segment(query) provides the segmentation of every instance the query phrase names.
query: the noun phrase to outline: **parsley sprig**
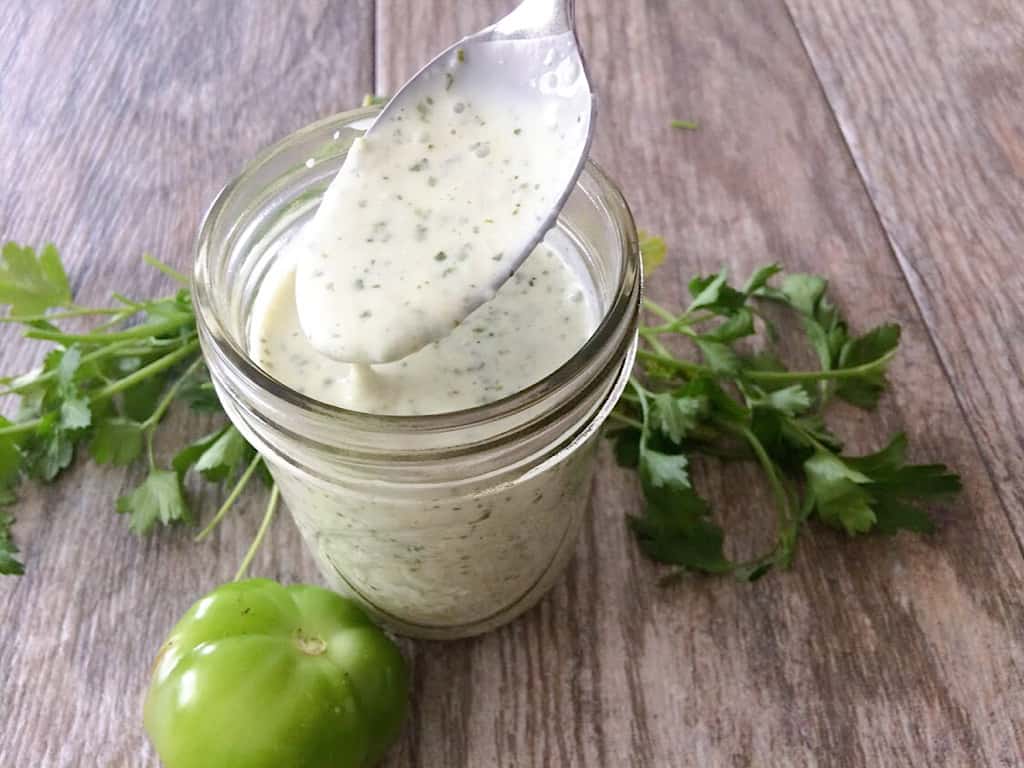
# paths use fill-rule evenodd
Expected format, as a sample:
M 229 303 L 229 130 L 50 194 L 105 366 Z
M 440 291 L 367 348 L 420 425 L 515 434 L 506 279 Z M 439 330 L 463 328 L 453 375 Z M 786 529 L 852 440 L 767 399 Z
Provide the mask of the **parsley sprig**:
M 212 483 L 233 483 L 227 501 L 201 535 L 205 536 L 224 516 L 254 474 L 270 481 L 261 459 L 230 424 L 183 447 L 166 467 L 157 460 L 154 449 L 155 436 L 174 403 L 185 402 L 197 411 L 221 411 L 201 357 L 190 293 L 183 287 L 167 297 L 140 302 L 115 293 L 112 307 L 86 307 L 75 303 L 63 265 L 54 246 L 48 244 L 38 254 L 31 248 L 8 242 L 0 253 L 0 305 L 9 304 L 9 312 L 0 322 L 21 324 L 25 337 L 53 344 L 40 367 L 18 376 L 0 378 L 0 396 L 20 399 L 13 419 L 0 417 L 0 573 L 20 573 L 24 570 L 11 531 L 16 492 L 23 479 L 52 483 L 72 462 L 78 448 L 84 448 L 96 464 L 129 465 L 142 463 L 147 473 L 139 485 L 116 501 L 116 511 L 126 516 L 131 530 L 144 535 L 160 525 L 197 521 L 189 500 L 184 481 L 190 470 Z M 85 332 L 64 331 L 57 322 L 101 318 L 104 322 Z M 171 268 L 147 256 L 145 261 L 184 286 L 188 280 Z
M 614 413 L 610 430 L 619 464 L 637 469 L 645 500 L 643 513 L 628 520 L 643 552 L 654 560 L 684 569 L 754 580 L 775 566 L 790 566 L 800 533 L 811 519 L 856 535 L 870 532 L 931 531 L 934 524 L 917 503 L 957 493 L 961 481 L 943 465 L 906 464 L 906 436 L 897 433 L 881 451 L 863 456 L 844 455 L 841 440 L 828 429 L 824 416 L 828 403 L 837 398 L 863 409 L 873 409 L 887 384 L 886 372 L 899 343 L 900 326 L 885 323 L 857 337 L 827 296 L 827 280 L 816 275 L 782 274 L 774 263 L 758 269 L 741 288 L 730 283 L 727 270 L 696 278 L 689 283 L 690 302 L 680 314 L 645 299 L 644 306 L 655 323 L 641 327 L 637 369 Z M 725 532 L 713 519 L 710 505 L 693 487 L 689 464 L 697 455 L 754 461 L 762 470 L 776 507 L 775 539 L 769 550 L 748 560 L 734 561 L 725 555 Z M 780 332 L 763 308 L 766 303 L 775 303 L 797 317 L 819 364 L 814 370 L 793 370 L 784 365 L 774 348 Z M 648 273 L 664 260 L 664 241 L 642 234 L 641 248 Z M 697 355 L 685 357 L 673 351 L 681 340 L 694 345 Z M 758 336 L 768 341 L 752 352 L 749 341 Z

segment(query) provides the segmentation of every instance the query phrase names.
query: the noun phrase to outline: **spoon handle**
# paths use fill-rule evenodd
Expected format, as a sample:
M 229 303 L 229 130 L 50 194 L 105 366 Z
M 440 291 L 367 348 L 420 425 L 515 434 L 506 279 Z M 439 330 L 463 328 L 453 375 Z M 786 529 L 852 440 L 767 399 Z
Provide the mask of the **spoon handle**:
M 492 26 L 491 31 L 496 37 L 511 38 L 531 38 L 551 36 L 575 31 L 574 0 L 523 0 L 515 9 Z

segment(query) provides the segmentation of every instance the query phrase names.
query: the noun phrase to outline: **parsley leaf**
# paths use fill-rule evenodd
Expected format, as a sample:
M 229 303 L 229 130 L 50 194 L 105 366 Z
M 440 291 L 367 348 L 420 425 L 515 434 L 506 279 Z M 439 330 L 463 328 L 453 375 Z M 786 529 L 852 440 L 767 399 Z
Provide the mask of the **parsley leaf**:
M 215 432 L 199 438 L 187 445 L 176 454 L 172 461 L 172 466 L 181 478 L 195 465 L 206 452 L 213 445 L 224 435 L 228 428 L 224 427 Z
M 212 382 L 206 374 L 201 377 L 197 376 L 185 384 L 178 398 L 189 405 L 191 409 L 198 412 L 221 412 L 221 405 Z
M 781 266 L 773 263 L 757 269 L 748 280 L 743 289 L 743 293 L 748 297 L 765 287 L 770 279 L 782 271 Z
M 710 518 L 710 508 L 706 501 L 689 488 L 684 490 L 655 488 L 645 492 L 646 505 L 643 516 L 629 518 L 629 524 L 635 535 L 642 551 L 649 557 L 657 561 L 707 573 L 728 573 L 734 566 L 723 554 L 724 532 Z
M 195 468 L 208 480 L 217 481 L 223 480 L 233 475 L 247 463 L 252 455 L 252 449 L 238 431 L 233 427 L 228 427 L 213 441 L 199 457 L 195 464 Z
M 645 484 L 655 488 L 665 487 L 674 488 L 690 488 L 690 482 L 687 470 L 688 460 L 684 454 L 668 454 L 650 448 L 641 443 L 639 458 L 639 464 Z
M 121 409 L 125 417 L 134 421 L 143 422 L 150 417 L 157 406 L 161 394 L 167 386 L 167 376 L 157 375 L 146 379 L 135 385 L 126 389 L 121 396 Z M 131 373 L 142 367 L 143 362 L 140 358 L 136 358 L 122 371 L 126 374 Z
M 753 334 L 755 331 L 753 314 L 747 308 L 739 308 L 728 315 L 726 319 L 709 330 L 700 334 L 699 339 L 716 342 L 729 343 Z
M 857 484 L 869 482 L 869 478 L 851 468 L 837 456 L 829 452 L 819 451 L 804 463 L 809 490 L 820 518 L 829 525 L 842 526 L 850 534 L 867 532 L 874 525 L 876 519 L 870 504 L 870 495 Z
M 0 415 L 0 496 L 7 489 L 13 488 L 18 481 L 21 471 L 22 456 L 14 435 L 3 435 L 3 429 L 13 426 L 11 422 Z
M 24 566 L 18 558 L 19 551 L 13 539 L 11 529 L 15 519 L 0 507 L 0 574 L 9 575 L 21 575 L 24 571 Z M 3 492 L 0 488 L 0 505 L 4 504 Z
M 144 481 L 130 493 L 122 496 L 118 499 L 116 507 L 118 513 L 130 515 L 129 529 L 138 534 L 146 534 L 158 522 L 166 525 L 171 523 L 191 520 L 191 514 L 183 493 L 177 472 L 157 469 L 150 472 Z
M 0 252 L 0 304 L 10 304 L 11 315 L 37 315 L 51 308 L 69 305 L 72 299 L 69 282 L 55 247 L 51 244 L 46 245 L 37 257 L 33 248 L 7 241 Z
M 858 377 L 840 381 L 835 392 L 838 396 L 854 405 L 867 409 L 874 408 L 887 383 L 885 378 L 887 363 L 899 344 L 900 330 L 899 325 L 887 324 L 874 329 L 863 336 L 845 342 L 840 352 L 838 362 L 839 366 L 849 368 L 867 366 L 866 370 Z
M 695 342 L 702 354 L 706 362 L 714 373 L 737 374 L 741 371 L 741 361 L 739 356 L 729 345 L 722 343 L 701 338 L 696 338 Z
M 78 347 L 72 346 L 63 352 L 60 356 L 60 361 L 57 367 L 57 384 L 56 395 L 60 400 L 59 409 L 60 413 L 59 426 L 60 430 L 72 430 L 83 429 L 91 425 L 91 412 L 89 401 L 80 394 L 75 379 L 81 364 L 81 353 Z
M 942 497 L 958 493 L 961 487 L 960 479 L 941 464 L 923 465 L 909 465 L 905 463 L 906 437 L 901 433 L 894 436 L 888 445 L 878 452 L 861 457 L 844 457 L 820 451 L 805 463 L 811 498 L 817 513 L 823 521 L 832 525 L 840 525 L 851 534 L 867 532 L 877 523 L 879 531 L 890 533 L 903 529 L 924 532 L 932 531 L 935 525 L 927 515 L 911 503 L 913 499 Z
M 742 308 L 748 297 L 728 284 L 728 270 L 724 267 L 720 272 L 712 276 L 697 277 L 691 280 L 688 287 L 693 299 L 689 307 L 688 312 L 698 309 L 705 308 L 719 314 L 730 314 Z
M 732 567 L 723 554 L 724 535 L 721 529 L 709 519 L 710 510 L 706 502 L 693 491 L 688 472 L 688 457 L 682 453 L 670 453 L 658 450 L 649 444 L 655 439 L 650 430 L 663 428 L 669 437 L 674 433 L 680 437 L 695 423 L 695 416 L 706 408 L 706 401 L 688 394 L 666 398 L 653 395 L 634 379 L 631 383 L 645 418 L 645 426 L 636 437 L 638 466 L 646 503 L 643 516 L 629 518 L 629 523 L 645 553 L 656 560 L 689 569 L 706 572 L 724 572 Z
M 74 455 L 74 438 L 61 426 L 57 414 L 52 413 L 41 418 L 35 432 L 30 435 L 24 450 L 23 471 L 30 477 L 47 482 L 54 480 L 59 473 L 70 465 Z
M 795 384 L 771 391 L 754 401 L 789 416 L 794 416 L 805 411 L 811 407 L 811 398 L 804 387 L 799 384 Z
M 99 464 L 129 465 L 142 453 L 144 429 L 142 424 L 134 420 L 117 417 L 102 420 L 94 432 L 89 445 L 90 456 Z
M 696 427 L 703 414 L 707 409 L 707 401 L 703 398 L 669 392 L 659 392 L 650 397 L 651 414 L 650 418 L 652 428 L 664 434 L 674 443 L 681 443 L 685 436 Z

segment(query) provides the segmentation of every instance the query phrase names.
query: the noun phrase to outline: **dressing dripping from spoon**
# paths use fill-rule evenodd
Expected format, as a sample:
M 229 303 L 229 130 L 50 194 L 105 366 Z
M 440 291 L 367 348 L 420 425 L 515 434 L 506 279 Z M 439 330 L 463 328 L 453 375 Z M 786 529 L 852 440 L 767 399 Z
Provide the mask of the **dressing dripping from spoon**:
M 337 360 L 367 365 L 397 360 L 445 336 L 507 280 L 552 227 L 585 162 L 592 135 L 594 101 L 574 31 L 572 0 L 527 0 L 495 24 L 452 45 L 417 73 L 389 102 L 363 137 L 355 140 L 338 175 L 328 187 L 318 210 L 289 247 L 297 248 L 296 299 L 302 331 L 317 351 Z

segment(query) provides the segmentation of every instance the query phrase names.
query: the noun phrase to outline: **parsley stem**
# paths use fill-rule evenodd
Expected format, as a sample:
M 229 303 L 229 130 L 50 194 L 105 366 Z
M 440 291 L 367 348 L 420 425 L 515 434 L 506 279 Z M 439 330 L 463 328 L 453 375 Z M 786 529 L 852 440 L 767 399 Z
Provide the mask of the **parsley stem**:
M 125 340 L 120 342 L 116 342 L 84 355 L 80 358 L 80 364 L 82 364 L 106 357 L 125 352 L 125 348 L 131 346 L 132 340 Z M 24 389 L 34 386 L 57 377 L 57 370 L 46 371 L 22 384 L 16 384 L 7 389 L 0 392 L 0 397 L 19 393 Z M 147 354 L 152 350 L 146 349 Z
M 94 393 L 89 399 L 90 403 L 94 403 L 112 396 L 148 378 L 154 374 L 171 367 L 198 349 L 199 340 L 193 339 L 192 341 L 172 352 L 137 370 L 131 374 L 110 384 Z M 0 436 L 14 435 L 32 431 L 42 423 L 42 418 L 37 418 L 0 428 Z M 87 355 L 82 358 L 83 362 L 103 355 Z M 50 378 L 50 374 L 44 374 L 32 383 L 37 383 L 45 377 Z M 0 394 L 7 395 L 18 390 L 13 388 Z M 107 348 L 108 352 L 114 345 Z
M 856 366 L 836 369 L 812 371 L 746 371 L 744 377 L 754 381 L 769 382 L 800 382 L 821 381 L 859 377 L 888 363 L 895 354 L 896 350 L 894 349 L 880 357 L 866 363 Z
M 211 521 L 200 533 L 195 536 L 194 541 L 199 542 L 206 538 L 221 521 L 243 491 L 262 459 L 257 452 Z
M 827 370 L 805 371 L 770 371 L 744 370 L 742 377 L 751 381 L 780 383 L 785 382 L 807 382 L 851 378 L 855 378 L 883 366 L 895 355 L 895 349 L 878 358 L 857 366 Z M 651 352 L 647 350 L 639 349 L 636 356 L 691 374 L 723 377 L 722 373 L 714 371 L 709 367 L 693 363 L 667 355 Z M 736 376 L 726 376 L 731 379 Z
M 645 336 L 653 336 L 672 333 L 681 333 L 691 336 L 697 335 L 690 326 L 715 318 L 715 313 L 703 312 L 696 316 L 691 315 L 691 309 L 678 316 L 672 314 L 663 308 L 657 307 L 662 312 L 654 312 L 667 321 L 663 325 L 649 326 L 641 326 L 639 332 Z M 647 308 L 655 311 L 652 307 L 645 304 Z
M 646 444 L 649 429 L 649 408 L 647 398 L 647 390 L 634 375 L 629 378 L 629 383 L 636 394 L 641 409 L 642 417 L 641 425 L 640 446 L 641 452 Z
M 643 341 L 644 341 L 651 346 L 655 353 L 667 356 L 672 356 L 669 351 L 656 337 L 644 335 L 642 328 L 640 331 Z
M 172 403 L 186 381 L 203 363 L 203 357 L 199 355 L 165 393 L 161 400 L 150 416 L 143 423 L 142 428 L 151 431 L 157 425 Z
M 643 425 L 640 421 L 613 411 L 609 416 L 609 418 L 613 419 L 623 424 L 643 430 Z
M 199 343 L 196 338 L 185 345 L 126 376 L 99 390 L 89 399 L 92 403 L 112 396 L 127 389 L 157 373 L 174 366 L 183 359 L 187 357 L 198 349 Z
M 0 323 L 27 323 L 41 321 L 49 321 L 97 315 L 114 315 L 124 311 L 119 308 L 95 308 L 72 306 L 73 307 L 63 312 L 28 315 L 9 315 L 0 317 Z
M 790 427 L 798 432 L 814 446 L 817 450 L 825 453 L 834 454 L 834 450 L 826 446 L 817 439 L 811 432 L 807 430 L 793 417 L 787 416 L 786 420 Z
M 112 297 L 116 300 L 127 306 L 129 308 L 140 311 L 144 308 L 144 304 L 135 301 L 119 293 L 113 293 Z M 125 311 L 123 308 L 119 311 Z
M 167 343 L 159 343 L 155 340 L 147 342 L 133 344 L 133 340 L 127 340 L 108 345 L 100 349 L 99 352 L 106 350 L 110 351 L 110 355 L 98 354 L 97 357 L 143 357 L 150 356 L 159 351 L 175 349 L 180 345 L 181 339 L 174 339 Z M 88 356 L 83 355 L 83 363 Z
M 129 375 L 116 381 L 92 394 L 89 400 L 91 404 L 112 396 L 142 381 L 156 373 L 171 367 L 198 349 L 199 341 L 194 338 L 191 342 L 141 368 Z M 0 437 L 19 434 L 31 431 L 38 427 L 42 422 L 42 417 L 0 428 Z M 83 356 L 84 362 L 90 356 Z M 5 392 L 1 394 L 10 394 Z
M 186 286 L 191 282 L 187 276 L 155 258 L 149 254 L 143 254 L 143 262 L 154 268 L 178 282 Z
M 147 457 L 150 472 L 156 471 L 155 450 L 154 452 L 153 439 L 154 435 L 153 430 L 148 430 L 145 434 Z
M 30 420 L 9 425 L 5 427 L 0 427 L 0 437 L 16 435 L 36 429 L 42 422 L 42 418 L 36 418 Z
M 264 516 L 256 535 L 235 575 L 234 581 L 239 581 L 246 573 L 256 553 L 260 547 L 272 521 L 278 505 L 279 499 L 279 490 L 276 482 L 273 486 Z
M 153 444 L 156 428 L 188 377 L 203 363 L 202 355 L 197 355 L 196 359 L 188 367 L 167 390 L 150 416 L 143 422 L 142 427 L 145 433 L 148 460 L 152 471 L 156 467 Z
M 640 348 L 637 352 L 637 356 L 643 359 L 661 363 L 667 366 L 690 374 L 699 375 L 713 375 L 712 369 L 706 366 L 693 363 L 664 354 L 655 353 Z
M 726 428 L 743 437 L 750 446 L 768 478 L 773 494 L 778 512 L 778 520 L 776 553 L 781 551 L 785 564 L 792 555 L 792 549 L 796 534 L 795 525 L 795 518 L 793 514 L 790 495 L 785 488 L 777 466 L 768 454 L 760 440 L 749 427 L 737 427 L 727 424 L 723 424 Z
M 70 334 L 57 331 L 41 330 L 34 330 L 25 334 L 25 338 L 48 340 L 64 344 L 71 343 L 105 343 L 129 339 L 137 340 L 157 336 L 161 333 L 178 329 L 182 327 L 185 321 L 179 318 L 151 324 L 144 324 L 121 332 L 103 333 Z
M 91 332 L 96 333 L 108 330 L 132 317 L 142 310 L 132 307 L 122 309 L 108 321 L 93 328 Z
M 679 317 L 648 298 L 644 298 L 642 302 L 643 307 L 649 311 L 670 323 L 674 323 Z

